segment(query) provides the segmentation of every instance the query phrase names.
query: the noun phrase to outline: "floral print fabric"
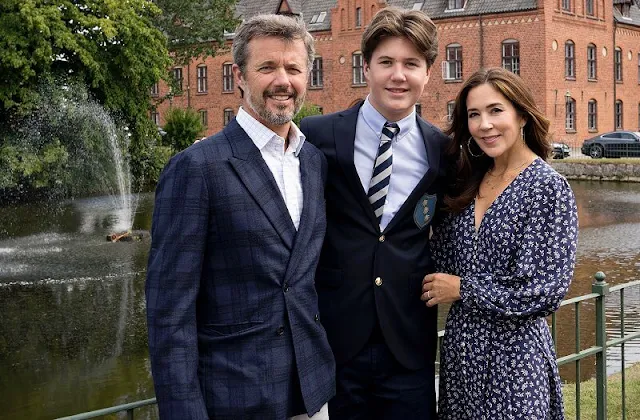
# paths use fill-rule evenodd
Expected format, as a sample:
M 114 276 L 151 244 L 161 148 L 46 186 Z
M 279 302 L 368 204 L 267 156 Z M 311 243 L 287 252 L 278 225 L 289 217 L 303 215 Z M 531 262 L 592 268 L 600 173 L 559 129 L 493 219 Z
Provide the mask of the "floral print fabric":
M 564 419 L 561 387 L 553 344 L 545 317 L 558 308 L 568 289 L 574 270 L 578 229 L 577 212 L 574 196 L 568 182 L 539 157 L 528 167 L 499 195 L 486 212 L 477 232 L 475 228 L 473 203 L 460 214 L 447 214 L 434 226 L 433 253 L 437 271 L 461 276 L 461 299 L 453 304 L 448 315 L 441 352 L 439 419 L 526 419 Z

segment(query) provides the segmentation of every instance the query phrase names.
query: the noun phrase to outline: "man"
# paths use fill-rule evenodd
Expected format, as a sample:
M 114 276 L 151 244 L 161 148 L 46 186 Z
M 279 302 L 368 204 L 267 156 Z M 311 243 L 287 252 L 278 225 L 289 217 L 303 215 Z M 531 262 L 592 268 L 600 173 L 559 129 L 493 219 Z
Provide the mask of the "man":
M 250 19 L 237 30 L 233 45 L 233 76 L 243 95 L 242 109 L 223 131 L 177 154 L 168 164 L 157 187 L 146 290 L 151 364 L 160 415 L 162 419 L 246 419 L 327 418 L 327 402 L 335 392 L 335 363 L 318 312 L 314 275 L 326 226 L 323 192 L 326 162 L 322 154 L 308 142 L 291 120 L 303 103 L 314 51 L 313 40 L 301 22 L 286 16 L 266 15 Z
M 337 364 L 337 394 L 329 403 L 330 419 L 434 419 L 436 415 L 434 367 L 437 341 L 436 308 L 428 308 L 420 299 L 422 278 L 432 270 L 429 243 L 429 226 L 444 185 L 444 153 L 449 141 L 439 130 L 416 115 L 415 104 L 421 96 L 437 54 L 437 36 L 435 24 L 422 12 L 387 8 L 377 14 L 363 34 L 364 73 L 370 89 L 367 99 L 348 110 L 330 115 L 304 118 L 300 129 L 327 157 L 329 169 L 326 191 L 328 226 L 316 278 L 321 314 Z

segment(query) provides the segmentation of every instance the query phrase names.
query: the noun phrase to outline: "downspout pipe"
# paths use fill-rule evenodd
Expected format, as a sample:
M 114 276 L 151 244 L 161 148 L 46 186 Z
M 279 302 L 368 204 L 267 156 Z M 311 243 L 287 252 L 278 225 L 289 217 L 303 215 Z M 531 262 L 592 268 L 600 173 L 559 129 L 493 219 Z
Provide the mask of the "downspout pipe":
M 617 24 L 615 14 L 612 14 L 613 20 L 613 50 L 612 48 L 613 56 L 613 79 L 613 114 L 614 118 L 612 119 L 613 123 L 613 127 L 612 131 L 616 131 L 616 109 L 617 95 L 616 64 L 616 40 Z

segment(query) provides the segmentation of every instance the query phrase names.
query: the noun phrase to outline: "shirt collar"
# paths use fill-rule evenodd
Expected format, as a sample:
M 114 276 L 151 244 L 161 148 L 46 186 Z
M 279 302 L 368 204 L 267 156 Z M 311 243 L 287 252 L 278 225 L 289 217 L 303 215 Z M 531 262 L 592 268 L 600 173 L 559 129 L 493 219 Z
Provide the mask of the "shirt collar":
M 277 134 L 257 120 L 240 106 L 236 119 L 238 123 L 251 139 L 258 149 L 261 150 L 271 141 L 275 138 L 283 139 Z M 295 157 L 299 155 L 306 138 L 292 120 L 288 134 L 289 148 L 293 148 Z
M 360 109 L 361 114 L 365 122 L 376 135 L 380 138 L 382 134 L 382 128 L 387 121 L 384 116 L 377 111 L 370 102 L 368 96 L 364 103 Z M 417 126 L 415 108 L 408 116 L 398 121 L 394 121 L 399 125 L 399 131 L 394 140 L 399 141 L 407 135 Z

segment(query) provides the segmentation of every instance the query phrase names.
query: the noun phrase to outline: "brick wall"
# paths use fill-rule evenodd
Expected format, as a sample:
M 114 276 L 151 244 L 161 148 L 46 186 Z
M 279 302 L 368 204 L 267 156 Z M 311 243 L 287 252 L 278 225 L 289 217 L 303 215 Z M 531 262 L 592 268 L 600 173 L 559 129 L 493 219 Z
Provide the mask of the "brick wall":
M 623 101 L 624 129 L 639 129 L 640 86 L 639 79 L 640 28 L 620 24 L 615 33 L 615 43 L 623 52 L 623 82 L 614 84 L 613 75 L 614 39 L 613 11 L 611 1 L 596 1 L 595 16 L 586 16 L 583 2 L 573 1 L 574 11 L 561 11 L 560 0 L 545 0 L 540 2 L 539 10 L 441 20 L 437 20 L 439 39 L 439 55 L 432 69 L 430 80 L 420 101 L 423 117 L 444 129 L 447 124 L 447 102 L 454 100 L 463 81 L 446 81 L 442 79 L 441 64 L 446 57 L 446 46 L 455 43 L 462 47 L 463 61 L 463 80 L 481 66 L 490 67 L 502 65 L 502 42 L 509 39 L 518 40 L 520 50 L 520 74 L 532 88 L 537 103 L 550 120 L 553 139 L 578 147 L 585 138 L 614 129 L 614 96 Z M 366 97 L 369 88 L 352 84 L 352 54 L 359 51 L 363 27 L 355 27 L 355 17 L 351 10 L 361 6 L 363 13 L 363 25 L 368 24 L 375 12 L 385 5 L 375 0 L 339 0 L 331 15 L 331 31 L 314 32 L 317 54 L 323 58 L 323 87 L 309 89 L 307 101 L 322 107 L 324 113 L 339 111 Z M 206 109 L 208 116 L 207 134 L 215 133 L 223 127 L 223 110 L 230 107 L 236 112 L 241 100 L 237 88 L 231 93 L 222 93 L 222 64 L 232 60 L 229 52 L 203 60 L 195 60 L 183 69 L 185 93 L 172 99 L 171 106 L 191 106 L 194 110 Z M 574 43 L 575 78 L 565 77 L 565 45 L 568 40 Z M 587 47 L 590 43 L 596 46 L 597 64 L 597 78 L 592 80 L 587 79 Z M 206 64 L 208 71 L 208 91 L 204 95 L 196 92 L 196 66 Z M 567 98 L 575 100 L 575 130 L 565 129 Z M 589 130 L 587 126 L 589 100 L 597 100 L 597 130 Z M 166 101 L 158 106 L 161 122 L 170 104 Z M 160 95 L 167 93 L 167 86 L 161 86 Z

